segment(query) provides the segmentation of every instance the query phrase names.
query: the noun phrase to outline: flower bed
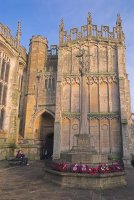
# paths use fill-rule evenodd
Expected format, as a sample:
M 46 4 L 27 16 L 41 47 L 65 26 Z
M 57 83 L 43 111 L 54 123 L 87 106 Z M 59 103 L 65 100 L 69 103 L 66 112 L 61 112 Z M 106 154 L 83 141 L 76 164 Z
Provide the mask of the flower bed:
M 64 172 L 80 173 L 93 174 L 91 175 L 100 174 L 104 174 L 111 173 L 120 172 L 124 171 L 124 167 L 122 166 L 118 163 L 116 163 L 118 162 L 109 164 L 105 163 L 99 164 L 98 166 L 94 167 L 90 167 L 89 165 L 85 164 L 79 164 L 75 163 L 73 164 L 63 163 L 59 163 L 53 162 L 52 167 L 52 169 L 57 171 Z

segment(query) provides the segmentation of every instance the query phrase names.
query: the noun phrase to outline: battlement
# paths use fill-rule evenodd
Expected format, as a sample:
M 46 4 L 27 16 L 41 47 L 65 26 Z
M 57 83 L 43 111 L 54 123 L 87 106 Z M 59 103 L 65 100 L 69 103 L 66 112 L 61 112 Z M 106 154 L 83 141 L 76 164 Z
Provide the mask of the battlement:
M 7 42 L 8 43 L 12 46 L 10 47 L 12 47 L 19 52 L 21 56 L 22 56 L 25 61 L 26 59 L 26 49 L 22 46 L 19 45 L 16 37 L 14 38 L 11 34 L 11 30 L 7 27 L 9 26 L 6 26 L 0 23 L 0 34 Z
M 36 36 L 32 36 L 32 38 L 30 40 L 30 44 L 34 42 L 39 42 L 43 43 L 48 46 L 48 43 L 47 38 L 40 36 L 42 35 L 38 35 Z
M 110 28 L 111 27 L 102 25 L 100 29 L 99 29 L 97 25 L 93 25 L 92 22 L 91 13 L 89 13 L 88 16 L 87 21 L 87 25 L 81 26 L 81 30 L 80 32 L 78 28 L 72 28 L 68 34 L 68 32 L 64 30 L 64 24 L 63 19 L 61 20 L 60 29 L 60 45 L 65 45 L 70 42 L 74 42 L 78 40 L 93 39 L 91 40 L 104 41 L 120 42 L 124 42 L 125 36 L 124 38 L 124 34 L 122 30 L 122 22 L 120 16 L 121 15 L 117 15 L 117 17 L 116 26 L 112 28 L 112 31 L 110 31 Z

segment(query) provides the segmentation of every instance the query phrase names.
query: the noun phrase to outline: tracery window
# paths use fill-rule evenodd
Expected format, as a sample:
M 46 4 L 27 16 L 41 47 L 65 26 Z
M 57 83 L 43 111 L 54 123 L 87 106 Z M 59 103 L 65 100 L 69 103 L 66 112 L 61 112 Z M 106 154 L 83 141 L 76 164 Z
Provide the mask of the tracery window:
M 1 62 L 0 63 L 0 105 L 6 105 L 7 88 L 8 81 L 9 77 L 10 66 L 10 62 L 8 58 L 4 56 L 6 55 L 5 54 L 1 52 L 0 57 Z
M 0 111 L 0 129 L 3 129 L 3 124 L 4 120 L 5 110 L 3 109 L 1 110 Z
M 4 85 L 3 88 L 3 92 L 2 105 L 6 105 L 6 101 L 7 91 L 7 85 Z
M 5 78 L 5 82 L 8 82 L 9 76 L 9 72 L 10 66 L 9 61 L 6 65 Z
M 4 80 L 5 68 L 6 63 L 4 59 L 3 59 L 2 63 L 1 72 L 1 79 Z
M 6 54 L 2 51 L 0 51 L 0 105 L 2 109 L 0 111 L 0 129 L 3 129 L 3 125 L 5 112 L 6 101 L 7 93 L 8 83 L 10 68 L 10 60 Z

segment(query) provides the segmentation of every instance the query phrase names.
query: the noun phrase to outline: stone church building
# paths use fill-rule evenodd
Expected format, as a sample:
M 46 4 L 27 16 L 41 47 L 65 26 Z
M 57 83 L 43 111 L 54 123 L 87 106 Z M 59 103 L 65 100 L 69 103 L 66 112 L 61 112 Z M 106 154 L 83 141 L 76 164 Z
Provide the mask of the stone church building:
M 54 159 L 60 158 L 61 154 L 72 150 L 77 144 L 77 135 L 86 134 L 90 135 L 90 146 L 95 152 L 121 158 L 128 159 L 134 151 L 134 138 L 133 123 L 131 117 L 129 80 L 126 71 L 125 48 L 125 37 L 122 28 L 122 21 L 118 14 L 115 26 L 112 30 L 107 26 L 103 26 L 99 29 L 97 25 L 93 25 L 91 15 L 89 12 L 86 25 L 82 26 L 80 31 L 76 28 L 71 29 L 69 33 L 65 30 L 63 19 L 59 27 L 59 46 L 53 45 L 48 48 L 48 40 L 40 35 L 31 37 L 29 48 L 28 54 L 25 49 L 20 43 L 21 27 L 19 22 L 16 37 L 12 37 L 10 29 L 7 26 L 0 23 L 0 159 L 4 159 L 11 154 L 16 152 L 16 150 L 21 148 L 30 159 L 44 159 L 45 152 Z

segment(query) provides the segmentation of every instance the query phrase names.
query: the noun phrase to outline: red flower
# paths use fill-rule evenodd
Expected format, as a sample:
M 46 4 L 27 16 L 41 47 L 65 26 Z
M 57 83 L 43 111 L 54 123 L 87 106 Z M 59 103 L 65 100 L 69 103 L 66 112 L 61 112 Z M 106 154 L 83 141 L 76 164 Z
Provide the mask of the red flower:
M 81 164 L 79 167 L 79 172 L 84 173 L 88 173 L 89 169 L 89 167 L 85 164 Z
M 80 166 L 77 164 L 73 164 L 72 166 L 71 164 L 70 170 L 71 168 L 71 172 L 77 173 L 80 172 Z

